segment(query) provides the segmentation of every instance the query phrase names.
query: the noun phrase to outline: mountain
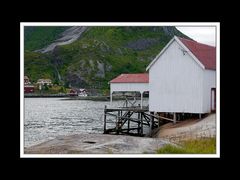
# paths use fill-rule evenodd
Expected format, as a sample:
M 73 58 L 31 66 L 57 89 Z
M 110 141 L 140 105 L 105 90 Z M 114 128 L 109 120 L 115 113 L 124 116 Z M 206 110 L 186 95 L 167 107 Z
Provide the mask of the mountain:
M 174 27 L 135 27 L 131 26 L 123 27 L 64 27 L 31 27 L 27 26 L 24 30 L 24 44 L 25 42 L 24 51 L 25 52 L 24 67 L 25 75 L 29 76 L 32 82 L 36 82 L 40 78 L 49 78 L 55 81 L 54 83 L 64 84 L 66 86 L 87 88 L 100 89 L 108 89 L 108 81 L 122 73 L 131 73 L 144 72 L 146 67 L 169 41 L 174 35 L 182 37 L 188 38 Z

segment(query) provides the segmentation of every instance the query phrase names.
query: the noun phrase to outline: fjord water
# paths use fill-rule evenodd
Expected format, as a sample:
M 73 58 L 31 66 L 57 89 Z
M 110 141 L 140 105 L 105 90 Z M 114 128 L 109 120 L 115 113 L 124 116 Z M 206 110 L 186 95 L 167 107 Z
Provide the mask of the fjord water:
M 62 98 L 25 98 L 24 101 L 24 147 L 28 147 L 54 138 L 60 135 L 66 135 L 86 133 L 103 133 L 103 117 L 104 107 L 106 104 L 109 108 L 110 102 L 104 101 L 73 100 L 65 100 Z M 124 101 L 113 101 L 111 108 L 112 107 L 119 107 L 123 105 Z M 148 99 L 143 100 L 143 105 L 148 105 Z M 141 103 L 138 100 L 136 104 Z

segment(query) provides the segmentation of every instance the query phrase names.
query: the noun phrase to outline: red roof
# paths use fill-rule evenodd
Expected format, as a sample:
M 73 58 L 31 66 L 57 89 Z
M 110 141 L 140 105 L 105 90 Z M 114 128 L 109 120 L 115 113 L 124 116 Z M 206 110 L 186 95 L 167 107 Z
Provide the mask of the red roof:
M 183 44 L 189 49 L 200 62 L 204 65 L 206 69 L 211 69 L 215 70 L 216 68 L 216 48 L 212 46 L 207 45 L 199 43 L 195 41 L 190 40 L 178 37 Z
M 136 74 L 122 74 L 111 80 L 110 83 L 148 83 L 149 81 L 149 75 L 146 73 L 140 73 Z

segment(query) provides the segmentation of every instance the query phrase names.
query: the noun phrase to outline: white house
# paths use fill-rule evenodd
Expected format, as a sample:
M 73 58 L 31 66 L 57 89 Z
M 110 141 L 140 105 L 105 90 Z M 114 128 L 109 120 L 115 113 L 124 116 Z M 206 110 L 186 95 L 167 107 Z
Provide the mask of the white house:
M 39 85 L 43 85 L 41 86 L 45 85 L 49 85 L 47 86 L 52 85 L 52 81 L 49 79 L 38 79 L 37 84 Z
M 146 73 L 141 73 L 137 74 L 122 74 L 118 76 L 110 81 L 110 99 L 112 103 L 112 96 L 113 92 L 140 92 L 141 94 L 141 108 L 142 106 L 143 93 L 149 90 L 149 75 Z
M 178 37 L 175 36 L 156 57 L 149 65 L 146 69 L 149 73 L 149 111 L 160 112 L 183 113 L 208 113 L 215 109 L 216 103 L 216 48 L 190 40 Z

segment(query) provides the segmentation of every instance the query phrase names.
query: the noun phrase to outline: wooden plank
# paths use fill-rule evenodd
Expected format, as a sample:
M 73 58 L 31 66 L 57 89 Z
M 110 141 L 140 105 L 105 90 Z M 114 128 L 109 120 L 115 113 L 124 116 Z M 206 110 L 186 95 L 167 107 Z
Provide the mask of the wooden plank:
M 150 121 L 150 118 L 147 116 L 146 115 L 144 112 L 143 115 L 146 120 L 146 121 Z
M 148 112 L 148 108 L 144 108 L 144 106 L 141 110 L 139 107 L 133 108 L 134 107 L 129 107 L 127 108 L 110 108 L 106 110 L 107 112 L 118 111 L 126 111 L 141 112 Z
M 160 116 L 153 115 L 145 113 L 145 115 L 147 115 L 153 117 L 157 119 L 162 119 L 174 122 L 174 120 L 172 119 Z
M 130 133 L 124 132 L 120 132 L 123 134 L 134 136 L 140 136 L 136 133 L 128 132 Z
M 143 116 L 145 120 L 146 121 L 148 126 L 150 126 L 150 120 L 143 112 Z
M 141 121 L 141 119 L 134 118 L 121 116 L 119 117 L 117 118 L 119 118 L 132 121 L 133 122 L 139 123 L 138 122 L 140 123 Z M 144 125 L 148 125 L 149 127 L 149 124 L 147 120 L 146 122 L 148 123 L 143 123 Z M 113 114 L 106 113 L 109 115 L 113 115 Z M 115 115 L 113 116 L 117 117 L 117 115 Z M 124 123 L 125 123 L 125 122 L 124 121 Z
M 128 131 L 128 129 L 124 129 L 118 130 L 114 128 L 113 128 L 106 130 L 107 133 L 112 132 L 117 132 L 118 131 L 119 132 Z M 139 128 L 129 128 L 129 130 L 137 130 Z
M 151 133 L 154 127 L 154 116 L 153 118 L 154 114 L 154 112 L 150 112 L 151 116 L 152 114 L 153 116 L 152 115 L 151 118 L 150 125 L 151 123 L 150 128 Z
M 141 122 L 141 119 L 134 118 L 130 117 L 125 117 L 122 116 L 118 118 L 126 119 L 129 120 L 127 119 L 131 120 L 135 120 L 136 122 L 139 121 Z
M 127 129 L 120 129 L 123 131 L 133 130 L 137 130 L 139 128 L 131 128 Z
M 121 128 L 122 128 L 124 124 L 125 124 L 128 119 L 125 119 L 124 122 L 119 122 L 122 124 L 118 127 Z
M 138 120 L 134 120 L 132 119 L 129 121 L 134 122 L 139 124 L 139 128 L 141 124 L 142 123 Z M 149 124 L 144 122 L 143 121 L 143 125 L 148 126 L 149 126 Z
M 117 115 L 106 112 L 105 114 L 108 115 L 112 116 L 117 117 Z

